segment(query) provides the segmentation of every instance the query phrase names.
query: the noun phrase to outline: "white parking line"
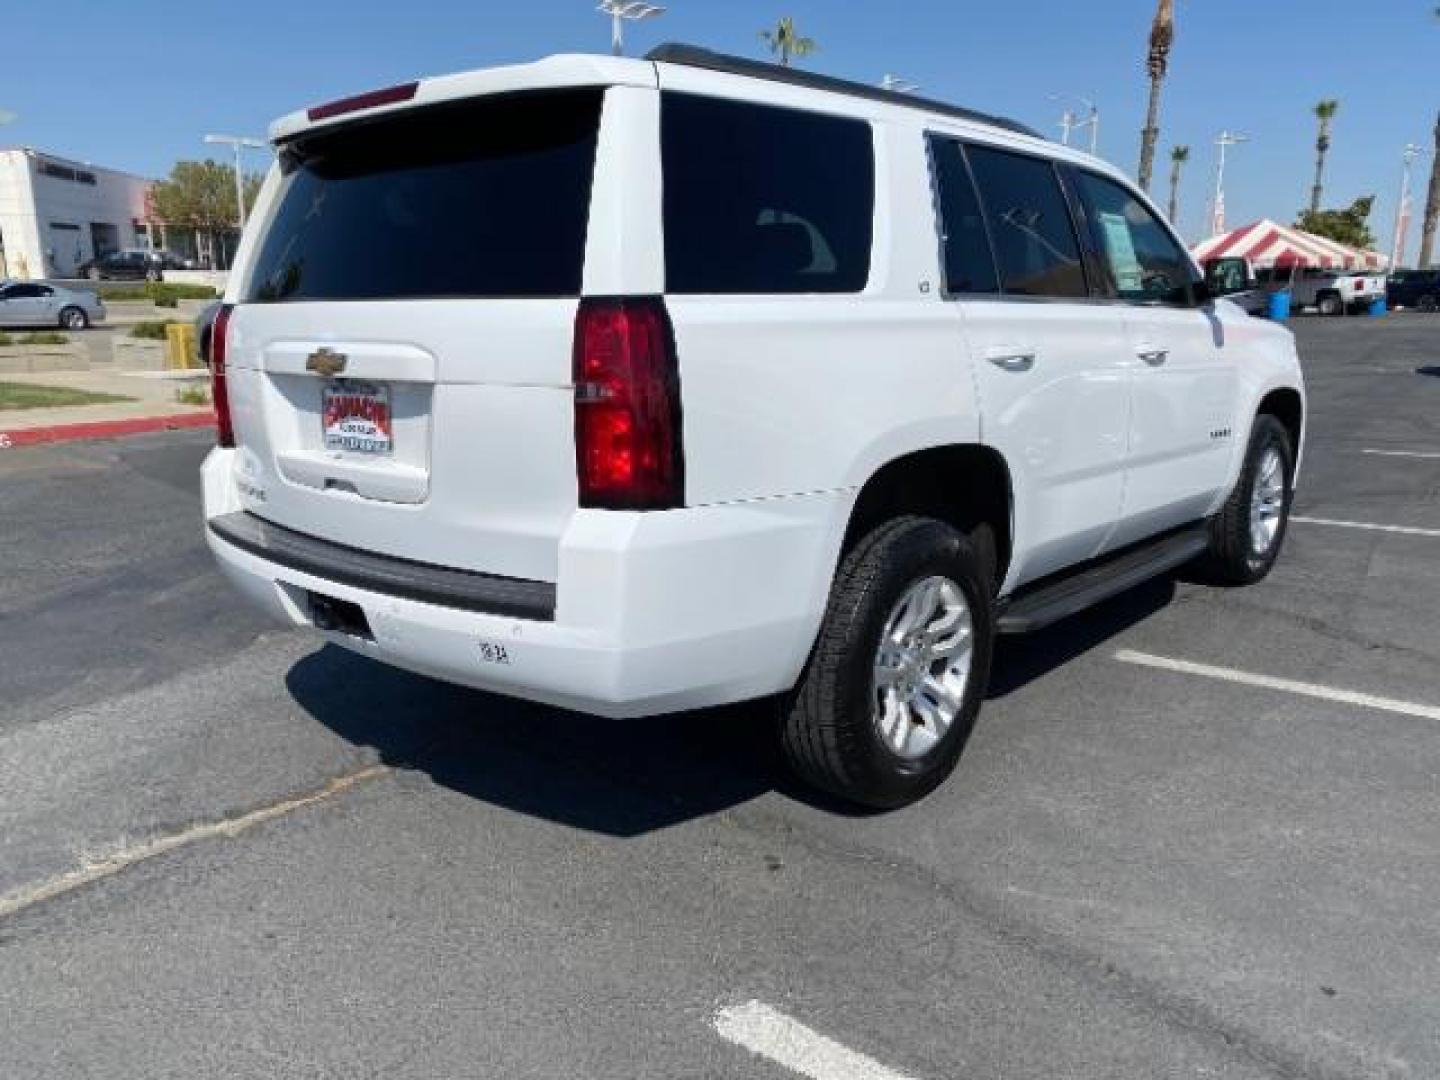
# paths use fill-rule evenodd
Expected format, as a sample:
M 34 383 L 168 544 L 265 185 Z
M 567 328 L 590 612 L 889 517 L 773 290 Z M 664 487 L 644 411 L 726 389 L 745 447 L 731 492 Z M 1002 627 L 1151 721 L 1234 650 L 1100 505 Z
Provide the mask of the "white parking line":
M 744 1004 L 720 1009 L 712 1020 L 716 1031 L 725 1039 L 812 1080 L 911 1080 L 904 1074 L 899 1073 L 812 1030 L 790 1017 L 758 1001 L 751 1001 Z
M 164 835 L 119 851 L 48 880 L 28 884 L 0 895 L 0 918 L 10 916 L 34 905 L 119 873 L 141 862 L 197 842 L 223 837 L 232 838 L 254 827 L 334 797 L 366 781 L 388 773 L 389 767 L 382 765 L 373 765 L 337 778 L 311 793 L 281 801 L 237 817 L 194 826 L 176 833 Z
M 1440 452 L 1398 451 L 1393 451 L 1367 448 L 1362 450 L 1362 454 L 1377 456 L 1422 459 L 1440 459 Z
M 1440 707 L 1381 697 L 1365 693 L 1159 656 L 1128 650 L 1119 650 L 1113 657 L 1119 661 L 1151 668 L 1192 675 L 1383 711 L 1431 720 L 1440 721 Z
M 1291 522 L 1381 532 L 1395 534 L 1440 538 L 1440 529 L 1432 529 L 1404 526 L 1309 517 L 1296 515 L 1291 517 Z

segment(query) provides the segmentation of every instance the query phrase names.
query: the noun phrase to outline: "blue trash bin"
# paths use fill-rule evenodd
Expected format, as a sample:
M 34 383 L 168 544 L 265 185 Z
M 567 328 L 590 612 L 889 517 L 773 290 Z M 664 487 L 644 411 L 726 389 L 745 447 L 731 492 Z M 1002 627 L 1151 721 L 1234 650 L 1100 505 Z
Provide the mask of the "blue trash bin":
M 1369 317 L 1383 317 L 1388 311 L 1387 302 L 1385 297 L 1378 297 L 1370 304 L 1369 311 Z
M 1277 321 L 1285 321 L 1290 317 L 1291 309 L 1291 293 L 1285 289 L 1269 293 L 1267 313 L 1269 319 Z

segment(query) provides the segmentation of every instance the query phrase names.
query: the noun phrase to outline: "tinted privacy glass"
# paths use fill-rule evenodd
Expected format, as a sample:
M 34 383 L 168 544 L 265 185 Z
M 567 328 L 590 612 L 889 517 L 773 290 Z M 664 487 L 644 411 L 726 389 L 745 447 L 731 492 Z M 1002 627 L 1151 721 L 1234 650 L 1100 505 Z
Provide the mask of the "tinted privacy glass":
M 981 208 L 960 145 L 944 139 L 932 139 L 931 144 L 944 253 L 946 288 L 949 293 L 992 293 L 999 291 L 996 270 Z
M 288 148 L 282 155 L 283 182 L 278 208 L 264 236 L 245 299 L 262 302 L 314 300 L 484 296 L 507 297 L 579 295 L 602 92 L 586 91 L 504 97 L 413 111 L 316 134 Z
M 874 188 L 873 142 L 869 124 L 808 113 L 667 93 L 662 106 L 665 247 L 667 291 L 675 293 L 769 293 L 856 292 L 864 288 L 869 274 Z
M 1100 254 L 1117 295 L 1126 300 L 1183 305 L 1192 303 L 1191 288 L 1197 279 L 1190 258 L 1150 210 L 1118 183 L 1087 172 L 1076 172 L 1076 187 L 1085 207 L 1094 249 Z M 1226 283 L 1237 289 L 1244 287 L 1244 267 L 1236 262 L 1226 264 L 1237 280 Z
M 1005 293 L 1049 297 L 1083 297 L 1088 294 L 1075 231 L 1053 166 L 1049 161 L 971 145 L 967 151 L 989 222 Z

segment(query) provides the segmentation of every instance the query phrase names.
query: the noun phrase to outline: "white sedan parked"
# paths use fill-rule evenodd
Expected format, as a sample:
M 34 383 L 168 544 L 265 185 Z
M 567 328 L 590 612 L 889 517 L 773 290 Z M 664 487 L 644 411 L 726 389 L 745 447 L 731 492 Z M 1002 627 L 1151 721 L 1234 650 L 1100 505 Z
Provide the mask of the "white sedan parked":
M 105 318 L 105 308 L 102 301 L 93 292 L 73 290 L 45 283 L 0 281 L 0 327 L 27 325 L 36 326 L 56 326 L 71 330 L 81 330 Z

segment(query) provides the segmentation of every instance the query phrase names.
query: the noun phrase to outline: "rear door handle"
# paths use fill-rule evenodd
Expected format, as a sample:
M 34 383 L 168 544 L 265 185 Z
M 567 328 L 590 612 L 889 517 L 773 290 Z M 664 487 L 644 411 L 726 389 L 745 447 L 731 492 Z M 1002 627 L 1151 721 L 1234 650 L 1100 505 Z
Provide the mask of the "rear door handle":
M 987 350 L 985 355 L 987 360 L 1003 370 L 1011 372 L 1024 372 L 1030 370 L 1036 362 L 1037 355 L 1034 350 L 1006 346 Z
M 1147 346 L 1143 346 L 1137 349 L 1137 357 L 1150 366 L 1160 366 L 1166 363 L 1169 357 L 1169 349 Z

